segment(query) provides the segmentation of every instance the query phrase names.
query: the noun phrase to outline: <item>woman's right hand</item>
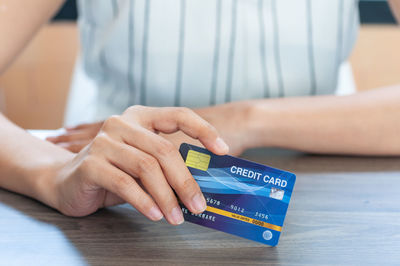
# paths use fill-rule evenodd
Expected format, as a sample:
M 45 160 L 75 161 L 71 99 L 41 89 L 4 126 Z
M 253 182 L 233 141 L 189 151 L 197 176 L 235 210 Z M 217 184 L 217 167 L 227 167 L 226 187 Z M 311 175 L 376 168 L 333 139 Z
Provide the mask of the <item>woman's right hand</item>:
M 50 193 L 45 202 L 68 216 L 84 216 L 90 214 L 103 207 L 110 206 L 126 202 L 132 205 L 145 216 L 154 221 L 159 220 L 164 216 L 169 223 L 175 225 L 183 223 L 183 216 L 176 197 L 174 191 L 185 206 L 192 212 L 197 214 L 203 212 L 206 207 L 206 203 L 198 185 L 189 172 L 178 150 L 171 142 L 160 136 L 157 132 L 172 133 L 180 130 L 189 136 L 199 140 L 208 149 L 216 154 L 223 155 L 228 152 L 228 147 L 211 125 L 188 108 L 156 108 L 140 106 L 129 107 L 121 116 L 113 116 L 105 121 L 100 131 L 92 141 L 71 160 L 57 169 L 56 176 L 52 176 L 43 183 L 46 188 L 44 193 Z M 49 183 L 53 189 L 49 189 Z

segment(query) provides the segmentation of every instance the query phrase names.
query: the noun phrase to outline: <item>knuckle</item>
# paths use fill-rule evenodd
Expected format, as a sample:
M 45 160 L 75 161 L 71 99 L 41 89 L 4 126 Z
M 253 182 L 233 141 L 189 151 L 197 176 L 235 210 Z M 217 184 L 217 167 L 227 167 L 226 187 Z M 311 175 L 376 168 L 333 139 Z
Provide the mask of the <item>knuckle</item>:
M 196 182 L 195 182 L 193 178 L 187 178 L 187 179 L 182 181 L 177 184 L 176 190 L 180 191 L 181 193 L 190 194 L 195 194 L 199 189 Z
M 100 133 L 93 139 L 91 147 L 91 151 L 96 150 L 101 150 L 106 146 L 110 144 L 110 140 L 108 136 L 104 133 Z
M 138 173 L 139 175 L 147 173 L 153 172 L 159 167 L 158 162 L 156 159 L 150 156 L 144 156 L 138 160 Z
M 206 122 L 204 126 L 204 131 L 208 134 L 217 134 L 217 131 L 214 126 L 213 127 L 210 123 Z
M 132 113 L 139 112 L 147 108 L 145 107 L 147 106 L 138 105 L 134 105 L 129 107 L 124 111 L 124 114 L 128 113 Z
M 137 124 L 135 123 L 139 123 L 139 124 L 144 121 L 145 121 L 146 114 L 148 114 L 150 109 L 150 107 L 138 105 L 134 105 L 127 108 L 122 115 L 122 117 L 123 117 L 132 123 Z
M 157 154 L 159 154 L 162 156 L 168 156 L 172 155 L 175 151 L 175 146 L 169 141 L 165 139 L 162 139 L 157 146 L 156 151 L 157 149 Z
M 94 173 L 92 172 L 96 170 L 98 164 L 97 159 L 93 156 L 86 156 L 81 162 L 80 166 L 78 169 L 78 170 L 80 173 L 79 177 L 80 176 L 84 176 L 88 175 L 89 176 L 93 176 L 90 174 L 87 173 Z
M 121 122 L 121 117 L 117 115 L 112 115 L 114 116 L 110 116 L 107 120 L 106 119 L 103 125 L 103 130 L 106 131 L 114 129 L 118 124 L 119 126 L 122 121 Z
M 206 121 L 202 120 L 204 121 L 200 121 L 199 125 L 198 123 L 197 132 L 198 138 L 209 136 L 213 136 L 218 134 L 216 129 L 211 124 Z
M 119 192 L 128 191 L 132 189 L 133 187 L 132 180 L 133 182 L 133 180 L 126 176 L 121 175 L 117 175 L 113 177 L 113 183 L 115 190 Z
M 213 132 L 215 129 L 211 124 L 204 120 L 203 120 L 200 127 L 201 130 L 209 132 Z
M 177 107 L 176 109 L 177 113 L 183 116 L 193 115 L 194 113 L 194 111 L 187 107 Z

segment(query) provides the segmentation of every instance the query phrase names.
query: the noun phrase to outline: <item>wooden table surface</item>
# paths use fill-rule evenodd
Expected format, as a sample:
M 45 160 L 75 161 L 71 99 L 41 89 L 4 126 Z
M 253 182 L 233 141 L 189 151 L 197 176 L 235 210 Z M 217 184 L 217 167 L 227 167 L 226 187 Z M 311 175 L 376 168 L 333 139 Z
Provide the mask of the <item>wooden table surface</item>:
M 367 158 L 306 155 L 284 151 L 252 150 L 243 156 L 248 159 L 291 171 L 297 174 L 297 181 L 278 247 L 269 247 L 250 241 L 189 223 L 174 227 L 163 222 L 155 223 L 148 221 L 132 208 L 126 205 L 105 209 L 85 218 L 72 218 L 66 217 L 33 200 L 4 190 L 0 190 L 0 265 L 203 265 L 247 265 L 264 264 L 285 265 L 314 264 L 363 265 L 372 264 L 387 265 L 400 263 L 400 158 Z

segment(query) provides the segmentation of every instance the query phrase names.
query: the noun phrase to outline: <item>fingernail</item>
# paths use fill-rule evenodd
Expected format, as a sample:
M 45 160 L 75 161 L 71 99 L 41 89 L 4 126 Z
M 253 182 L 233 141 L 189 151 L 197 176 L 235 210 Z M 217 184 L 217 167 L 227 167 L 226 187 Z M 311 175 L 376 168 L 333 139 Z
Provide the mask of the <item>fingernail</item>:
M 207 208 L 205 200 L 201 193 L 197 193 L 192 199 L 192 205 L 195 211 L 198 212 L 202 212 Z
M 158 207 L 152 207 L 149 211 L 149 213 L 148 214 L 151 219 L 155 221 L 161 220 L 163 218 L 163 214 L 161 212 Z
M 184 218 L 181 210 L 179 207 L 175 207 L 171 212 L 170 214 L 171 216 L 172 223 L 178 225 L 183 223 L 184 222 Z
M 226 152 L 224 153 L 228 153 L 229 149 L 228 145 L 225 142 L 222 138 L 218 137 L 216 140 L 216 147 L 220 150 Z
M 54 137 L 46 137 L 47 142 L 48 141 L 52 141 L 51 142 L 56 140 L 58 138 Z

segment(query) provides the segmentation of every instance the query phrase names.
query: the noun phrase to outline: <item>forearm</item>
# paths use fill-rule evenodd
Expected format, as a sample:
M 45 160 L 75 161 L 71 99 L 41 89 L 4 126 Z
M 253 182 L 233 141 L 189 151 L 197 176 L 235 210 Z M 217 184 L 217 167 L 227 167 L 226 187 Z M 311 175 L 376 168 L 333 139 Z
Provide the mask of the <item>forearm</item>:
M 400 155 L 400 86 L 359 93 L 349 96 L 325 96 L 262 100 L 253 101 L 253 109 L 250 124 L 251 129 L 254 134 L 254 141 L 251 146 L 272 146 L 298 150 L 315 153 L 338 154 L 385 155 Z
M 393 14 L 397 19 L 398 23 L 400 23 L 400 0 L 389 0 L 390 6 Z
M 1 42 L 0 49 L 0 72 L 1 74 L 16 57 L 42 25 L 52 17 L 64 1 L 65 0 L 32 0 L 28 1 L 20 0 L 0 0 L 0 38 Z
M 54 207 L 54 201 L 51 197 L 52 191 L 48 191 L 53 189 L 48 177 L 54 174 L 57 168 L 64 162 L 72 158 L 71 153 L 52 144 L 41 140 L 34 137 L 22 129 L 13 124 L 0 114 L 0 187 L 37 199 L 48 205 Z

